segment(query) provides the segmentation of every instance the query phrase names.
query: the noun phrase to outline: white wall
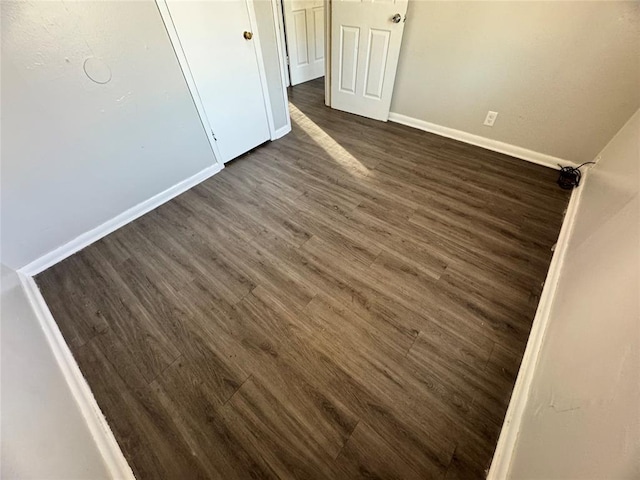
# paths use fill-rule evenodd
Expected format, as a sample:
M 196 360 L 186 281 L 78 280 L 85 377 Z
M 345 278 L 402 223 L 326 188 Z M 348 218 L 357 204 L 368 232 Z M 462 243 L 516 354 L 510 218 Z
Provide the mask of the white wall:
M 71 393 L 35 315 L 20 285 L 16 273 L 2 265 L 1 270 L 2 291 L 1 295 L 0 384 L 2 412 L 0 419 L 2 438 L 0 456 L 0 477 L 8 479 L 104 479 L 110 476 L 82 415 Z
M 410 0 L 391 108 L 392 112 L 580 163 L 591 160 L 640 105 L 640 2 L 544 2 L 434 1 Z M 495 127 L 482 126 L 488 110 L 499 111 Z
M 583 188 L 582 196 L 546 332 L 511 466 L 510 479 L 640 479 L 640 109 L 601 153 L 601 160 L 590 172 Z
M 3 263 L 17 269 L 162 191 L 214 164 L 215 160 L 154 0 L 133 2 L 61 2 L 2 2 L 2 140 L 1 213 L 2 221 L 1 254 Z M 98 72 L 108 83 L 95 83 L 83 72 L 84 61 L 94 56 L 109 68 L 111 74 L 98 64 Z

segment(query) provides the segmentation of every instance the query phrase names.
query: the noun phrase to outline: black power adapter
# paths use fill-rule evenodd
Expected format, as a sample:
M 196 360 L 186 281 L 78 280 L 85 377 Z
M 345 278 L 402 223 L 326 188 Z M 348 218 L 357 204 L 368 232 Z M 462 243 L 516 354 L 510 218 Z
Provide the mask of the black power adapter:
M 559 165 L 560 169 L 560 173 L 559 177 L 557 181 L 558 185 L 563 189 L 570 190 L 578 186 L 579 186 L 582 175 L 579 169 L 583 166 L 589 164 L 595 164 L 595 162 L 586 162 L 576 167 L 566 166 L 564 167 Z

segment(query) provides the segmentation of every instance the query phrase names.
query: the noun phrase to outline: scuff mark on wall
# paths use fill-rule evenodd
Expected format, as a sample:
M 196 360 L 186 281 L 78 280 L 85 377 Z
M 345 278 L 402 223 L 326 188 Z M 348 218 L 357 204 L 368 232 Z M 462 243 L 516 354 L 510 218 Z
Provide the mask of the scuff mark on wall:
M 120 103 L 124 101 L 128 98 L 132 96 L 132 92 L 130 91 L 115 100 L 117 101 L 115 102 Z

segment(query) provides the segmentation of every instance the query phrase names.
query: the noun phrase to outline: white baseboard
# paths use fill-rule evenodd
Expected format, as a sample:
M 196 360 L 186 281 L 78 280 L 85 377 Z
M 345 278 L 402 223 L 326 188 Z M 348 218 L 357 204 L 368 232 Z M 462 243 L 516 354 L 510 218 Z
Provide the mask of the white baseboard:
M 276 130 L 271 140 L 275 140 L 280 138 L 282 137 L 291 131 L 291 125 L 289 122 L 288 124 Z
M 573 166 L 577 166 L 575 162 L 531 150 L 477 135 L 427 122 L 422 120 L 391 112 L 388 120 L 398 123 L 459 141 L 477 146 L 493 151 L 505 154 L 554 169 L 558 170 L 558 164 Z
M 586 174 L 579 187 L 573 190 L 544 285 L 522 361 L 515 384 L 488 475 L 486 480 L 507 480 L 521 426 L 524 412 L 529 399 L 532 383 L 548 325 L 558 283 L 574 227 L 583 191 L 588 180 Z
M 223 165 L 218 163 L 203 170 L 139 204 L 132 207 L 113 218 L 94 228 L 24 266 L 17 271 L 27 276 L 34 276 L 109 234 L 184 192 L 222 170 Z
M 135 480 L 133 473 L 123 454 L 94 397 L 40 292 L 33 278 L 18 272 L 22 287 L 43 330 L 47 341 L 51 348 L 58 364 L 77 404 L 109 472 L 113 479 L 128 479 Z

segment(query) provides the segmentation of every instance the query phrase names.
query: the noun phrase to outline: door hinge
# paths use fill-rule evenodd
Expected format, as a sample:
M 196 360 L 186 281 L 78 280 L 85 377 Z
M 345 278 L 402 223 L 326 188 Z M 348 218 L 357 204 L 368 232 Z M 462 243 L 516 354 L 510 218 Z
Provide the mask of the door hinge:
M 214 132 L 213 131 L 212 129 L 211 132 L 212 136 L 215 142 L 216 140 L 217 142 L 217 139 Z
M 289 56 L 286 56 L 286 64 L 289 65 L 290 65 L 290 60 Z

